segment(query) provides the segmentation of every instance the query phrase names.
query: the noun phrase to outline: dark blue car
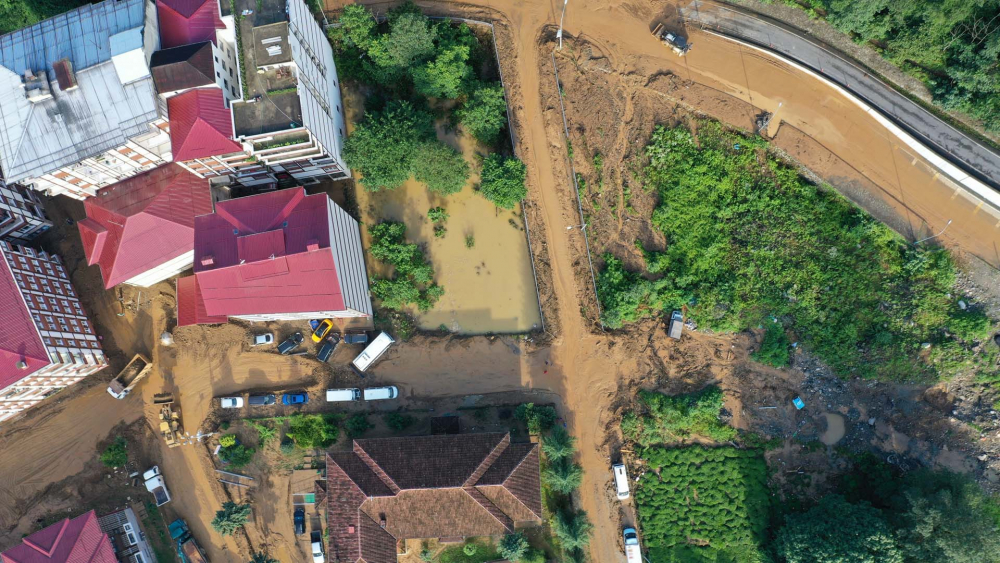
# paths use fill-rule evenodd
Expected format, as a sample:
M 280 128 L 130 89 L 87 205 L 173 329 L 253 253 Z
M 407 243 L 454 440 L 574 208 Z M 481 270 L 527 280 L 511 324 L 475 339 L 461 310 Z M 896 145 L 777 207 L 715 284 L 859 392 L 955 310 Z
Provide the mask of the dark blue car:
M 285 405 L 297 405 L 304 404 L 308 402 L 308 395 L 303 392 L 297 392 L 293 393 L 288 393 L 283 395 L 282 402 Z

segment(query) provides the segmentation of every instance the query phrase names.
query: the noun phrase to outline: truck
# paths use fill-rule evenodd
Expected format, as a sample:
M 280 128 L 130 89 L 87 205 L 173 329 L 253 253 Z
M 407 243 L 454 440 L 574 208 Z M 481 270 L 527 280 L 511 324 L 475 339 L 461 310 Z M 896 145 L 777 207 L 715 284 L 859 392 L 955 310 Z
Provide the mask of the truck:
M 684 38 L 680 36 L 665 30 L 663 24 L 659 23 L 651 34 L 655 37 L 679 56 L 684 56 L 690 50 L 691 46 Z
M 625 527 L 623 530 L 623 536 L 625 547 L 626 558 L 628 563 L 643 563 L 642 554 L 636 529 L 631 527 Z
M 146 489 L 153 494 L 157 506 L 161 506 L 171 501 L 170 495 L 166 487 L 164 479 L 157 465 L 154 466 L 143 474 Z
M 207 563 L 207 559 L 204 553 L 195 541 L 185 521 L 181 519 L 177 519 L 169 525 L 169 530 L 172 538 L 176 543 L 178 556 L 182 563 Z
M 148 374 L 152 367 L 152 364 L 148 358 L 141 354 L 136 354 L 120 373 L 111 382 L 107 390 L 111 395 L 117 399 L 124 399 L 140 380 Z

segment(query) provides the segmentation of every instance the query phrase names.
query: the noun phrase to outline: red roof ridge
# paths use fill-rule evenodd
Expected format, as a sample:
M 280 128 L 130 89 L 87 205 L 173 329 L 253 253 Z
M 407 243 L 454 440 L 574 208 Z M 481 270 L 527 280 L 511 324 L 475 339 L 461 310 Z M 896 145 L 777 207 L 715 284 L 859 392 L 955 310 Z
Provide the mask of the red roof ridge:
M 26 545 L 39 552 L 47 557 L 51 557 L 63 536 L 69 524 L 69 519 L 65 518 L 60 522 L 61 526 L 58 532 L 53 539 L 51 545 L 47 548 L 44 547 L 32 540 L 30 536 L 24 538 L 23 541 Z M 47 537 L 39 532 L 39 535 L 47 539 Z
M 167 99 L 172 155 L 174 161 L 183 161 L 243 151 L 242 145 L 232 139 L 233 124 L 231 112 L 225 105 L 225 100 L 221 89 L 214 86 L 205 88 L 195 88 Z

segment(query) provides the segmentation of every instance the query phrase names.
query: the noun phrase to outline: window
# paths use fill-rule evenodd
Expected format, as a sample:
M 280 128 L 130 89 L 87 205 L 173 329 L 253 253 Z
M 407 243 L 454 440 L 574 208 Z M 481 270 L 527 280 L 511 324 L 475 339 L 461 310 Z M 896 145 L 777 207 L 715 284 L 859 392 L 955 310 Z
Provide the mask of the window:
M 221 64 L 223 70 L 227 70 L 227 69 L 226 65 L 224 61 L 222 61 Z
M 221 78 L 221 76 L 220 72 L 216 71 L 217 78 Z
M 215 56 L 214 59 L 216 63 L 219 63 L 220 62 L 218 56 Z
M 133 546 L 137 544 L 137 541 L 135 535 L 131 532 L 127 532 L 126 535 L 127 538 L 130 546 Z
M 135 563 L 146 563 L 143 558 L 141 554 L 142 553 L 135 553 L 134 555 L 135 559 Z
M 224 79 L 223 82 L 224 82 L 224 86 L 227 90 L 229 87 L 229 85 L 228 80 Z

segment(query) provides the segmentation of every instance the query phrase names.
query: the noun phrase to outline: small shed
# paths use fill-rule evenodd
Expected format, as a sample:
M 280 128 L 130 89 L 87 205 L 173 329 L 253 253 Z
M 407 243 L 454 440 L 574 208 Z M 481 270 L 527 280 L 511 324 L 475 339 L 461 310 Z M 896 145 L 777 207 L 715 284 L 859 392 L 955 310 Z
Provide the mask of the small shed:
M 674 311 L 671 316 L 668 328 L 668 336 L 673 339 L 680 340 L 683 328 L 683 314 L 679 311 Z

